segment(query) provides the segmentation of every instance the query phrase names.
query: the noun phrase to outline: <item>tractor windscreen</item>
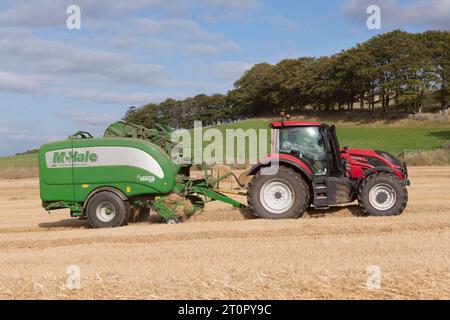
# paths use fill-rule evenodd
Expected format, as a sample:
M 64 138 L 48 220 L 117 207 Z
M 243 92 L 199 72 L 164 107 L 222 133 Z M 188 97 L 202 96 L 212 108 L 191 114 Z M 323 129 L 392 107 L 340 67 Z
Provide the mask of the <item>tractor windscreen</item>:
M 315 175 L 326 175 L 326 158 L 325 147 L 318 127 L 312 126 L 307 126 L 303 127 L 285 127 L 279 130 L 279 140 L 277 146 L 279 150 L 276 150 L 281 154 L 290 154 L 304 161 L 307 166 L 313 171 Z

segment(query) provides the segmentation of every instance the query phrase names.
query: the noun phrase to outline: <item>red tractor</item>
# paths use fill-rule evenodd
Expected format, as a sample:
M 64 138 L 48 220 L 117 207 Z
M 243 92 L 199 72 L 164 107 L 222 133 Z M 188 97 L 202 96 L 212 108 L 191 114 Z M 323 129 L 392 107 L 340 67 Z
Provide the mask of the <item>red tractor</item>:
M 359 205 L 364 213 L 375 216 L 401 215 L 406 206 L 408 198 L 407 187 L 409 183 L 406 164 L 387 152 L 374 150 L 353 149 L 348 147 L 340 148 L 335 127 L 314 122 L 296 121 L 285 121 L 283 116 L 281 121 L 271 123 L 274 133 L 271 155 L 250 169 L 247 175 L 253 176 L 248 188 L 248 203 L 255 215 L 262 218 L 275 219 L 299 218 L 311 204 L 315 209 L 326 209 L 332 206 L 358 200 Z

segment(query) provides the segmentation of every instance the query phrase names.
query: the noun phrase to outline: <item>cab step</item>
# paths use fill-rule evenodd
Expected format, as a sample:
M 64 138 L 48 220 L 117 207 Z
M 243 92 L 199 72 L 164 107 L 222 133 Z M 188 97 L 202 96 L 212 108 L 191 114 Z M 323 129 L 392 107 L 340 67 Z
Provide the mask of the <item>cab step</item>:
M 317 209 L 328 209 L 329 207 L 328 195 L 327 178 L 325 177 L 320 177 L 318 178 L 314 178 L 312 182 L 314 197 L 314 207 Z

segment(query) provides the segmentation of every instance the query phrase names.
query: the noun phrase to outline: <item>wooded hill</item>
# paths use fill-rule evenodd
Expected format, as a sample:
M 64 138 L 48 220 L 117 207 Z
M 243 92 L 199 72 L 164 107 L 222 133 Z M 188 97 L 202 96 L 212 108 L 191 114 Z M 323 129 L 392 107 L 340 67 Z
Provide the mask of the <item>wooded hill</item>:
M 225 95 L 221 94 L 208 95 L 202 94 L 182 100 L 168 99 L 158 104 L 151 103 L 138 108 L 134 107 L 129 108 L 125 116 L 126 120 L 152 127 L 156 123 L 163 123 L 175 128 L 191 128 L 195 120 L 202 121 L 204 126 L 230 122 L 244 118 L 276 115 L 281 109 L 296 115 L 309 110 L 321 111 L 340 110 L 361 110 L 385 112 L 400 111 L 415 113 L 427 110 L 446 109 L 450 104 L 450 31 L 430 31 L 413 34 L 397 30 L 374 37 L 354 47 L 331 56 L 317 57 L 301 57 L 297 59 L 285 59 L 275 65 L 264 63 L 256 64 L 234 83 L 234 88 Z

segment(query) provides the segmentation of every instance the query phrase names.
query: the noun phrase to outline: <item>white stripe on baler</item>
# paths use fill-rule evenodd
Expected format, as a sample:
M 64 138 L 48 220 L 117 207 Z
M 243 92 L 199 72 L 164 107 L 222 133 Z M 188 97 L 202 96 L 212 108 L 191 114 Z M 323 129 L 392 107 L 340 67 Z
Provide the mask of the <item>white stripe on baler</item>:
M 88 162 L 82 165 L 84 167 L 118 166 L 127 166 L 136 167 L 147 171 L 162 179 L 164 177 L 164 173 L 159 163 L 149 154 L 140 149 L 129 147 L 124 147 L 106 146 L 104 147 L 91 147 L 68 149 L 54 150 L 46 153 L 46 163 L 48 168 L 56 168 L 59 166 L 52 165 L 53 158 L 55 152 L 66 152 L 67 154 L 71 151 L 81 153 L 85 153 L 88 151 L 97 155 L 97 162 Z

